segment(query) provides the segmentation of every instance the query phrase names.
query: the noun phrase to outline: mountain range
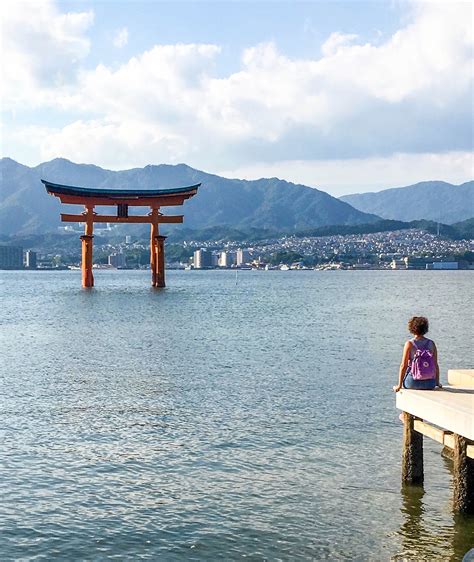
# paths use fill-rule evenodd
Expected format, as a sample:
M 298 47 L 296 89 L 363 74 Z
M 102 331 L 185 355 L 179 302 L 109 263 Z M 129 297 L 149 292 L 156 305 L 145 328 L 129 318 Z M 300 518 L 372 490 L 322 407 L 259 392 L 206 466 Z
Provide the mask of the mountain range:
M 451 224 L 474 217 L 474 180 L 459 185 L 455 185 L 440 181 L 425 181 L 411 186 L 388 189 L 381 191 L 343 196 L 339 199 L 350 204 L 357 209 L 364 212 L 375 214 L 384 219 L 410 221 L 423 219 L 436 221 L 447 224 Z
M 122 171 L 109 171 L 93 165 L 76 164 L 64 159 L 56 159 L 31 168 L 20 164 L 9 158 L 3 158 L 0 162 L 0 234 L 36 233 L 54 230 L 59 226 L 60 205 L 57 200 L 47 195 L 39 179 L 43 178 L 55 183 L 88 187 L 144 189 L 175 187 L 203 183 L 197 196 L 184 205 L 185 225 L 190 228 L 205 228 L 221 225 L 243 228 L 265 228 L 291 231 L 306 228 L 335 224 L 360 224 L 375 221 L 377 217 L 362 212 L 322 191 L 274 178 L 251 181 L 224 178 L 197 170 L 183 164 L 150 166 Z M 166 212 L 171 215 L 174 210 L 170 209 Z
M 450 224 L 474 216 L 471 206 L 474 182 L 456 186 L 439 182 L 427 182 L 404 188 L 388 190 L 374 194 L 351 195 L 338 199 L 320 190 L 274 178 L 261 179 L 252 181 L 225 178 L 194 169 L 184 164 L 172 165 L 154 165 L 122 171 L 110 171 L 93 165 L 79 164 L 60 158 L 32 167 L 25 166 L 9 158 L 2 158 L 0 162 L 0 234 L 9 236 L 55 232 L 60 223 L 59 213 L 68 211 L 67 206 L 62 207 L 57 199 L 47 195 L 40 179 L 71 185 L 88 187 L 143 189 L 176 187 L 202 183 L 197 196 L 185 203 L 184 208 L 167 210 L 167 214 L 184 212 L 186 229 L 203 229 L 224 226 L 247 231 L 251 229 L 266 229 L 270 231 L 293 232 L 336 225 L 358 225 L 374 223 L 384 217 L 407 221 L 412 219 L 411 204 L 418 209 L 417 218 L 433 218 Z M 371 200 L 372 195 L 381 196 L 389 192 L 388 206 L 378 205 L 376 211 L 361 209 L 361 201 Z M 408 193 L 411 203 L 396 203 L 405 200 Z M 78 207 L 71 207 L 68 212 L 78 212 Z M 442 213 L 449 214 L 449 221 L 445 219 Z

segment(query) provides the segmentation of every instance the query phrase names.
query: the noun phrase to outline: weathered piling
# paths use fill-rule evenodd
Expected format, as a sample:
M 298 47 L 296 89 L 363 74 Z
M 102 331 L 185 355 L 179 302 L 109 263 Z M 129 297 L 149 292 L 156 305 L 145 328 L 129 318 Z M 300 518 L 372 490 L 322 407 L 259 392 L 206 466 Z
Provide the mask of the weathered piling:
M 403 411 L 404 427 L 404 437 L 402 463 L 402 481 L 404 484 L 419 485 L 423 484 L 424 477 L 423 462 L 423 435 L 414 430 L 415 416 Z
M 467 452 L 469 441 L 464 437 L 454 433 L 454 476 L 453 510 L 459 513 L 474 514 L 474 460 L 468 457 Z

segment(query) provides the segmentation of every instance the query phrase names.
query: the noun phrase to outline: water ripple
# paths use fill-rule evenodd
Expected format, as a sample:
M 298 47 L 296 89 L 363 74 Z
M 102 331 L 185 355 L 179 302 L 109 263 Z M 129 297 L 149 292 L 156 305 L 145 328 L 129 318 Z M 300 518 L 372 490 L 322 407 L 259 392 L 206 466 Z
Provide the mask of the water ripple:
M 431 317 L 444 371 L 461 357 L 473 357 L 464 335 L 469 332 L 472 303 L 466 302 L 472 278 L 469 272 L 407 272 L 406 277 L 385 272 L 317 273 L 242 272 L 236 287 L 234 274 L 223 272 L 170 272 L 167 291 L 149 291 L 147 272 L 98 272 L 96 291 L 81 292 L 75 272 L 1 272 L 5 298 L 0 313 L 3 357 L 0 366 L 0 509 L 0 560 L 216 560 L 458 560 L 474 541 L 474 521 L 453 517 L 450 508 L 450 465 L 440 457 L 437 444 L 425 443 L 427 483 L 424 490 L 399 490 L 401 431 L 390 390 L 394 380 L 407 317 L 420 309 Z

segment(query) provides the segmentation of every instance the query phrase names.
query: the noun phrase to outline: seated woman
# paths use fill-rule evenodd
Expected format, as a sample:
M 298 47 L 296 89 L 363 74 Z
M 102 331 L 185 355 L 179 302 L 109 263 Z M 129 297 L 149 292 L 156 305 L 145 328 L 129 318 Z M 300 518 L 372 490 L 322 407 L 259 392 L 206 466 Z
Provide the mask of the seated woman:
M 436 344 L 425 336 L 429 329 L 428 319 L 424 317 L 412 317 L 408 323 L 408 329 L 415 337 L 405 343 L 402 360 L 399 372 L 399 380 L 398 385 L 393 387 L 394 392 L 398 392 L 401 388 L 421 390 L 434 390 L 436 387 L 443 388 L 439 381 L 439 369 Z

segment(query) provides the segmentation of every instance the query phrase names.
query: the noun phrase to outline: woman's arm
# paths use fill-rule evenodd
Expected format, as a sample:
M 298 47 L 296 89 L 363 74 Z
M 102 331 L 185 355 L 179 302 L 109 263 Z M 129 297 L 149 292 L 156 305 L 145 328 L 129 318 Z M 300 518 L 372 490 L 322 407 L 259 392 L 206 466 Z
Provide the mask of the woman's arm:
M 436 386 L 440 388 L 442 388 L 442 386 L 439 379 L 440 375 L 439 369 L 438 358 L 437 348 L 434 342 L 432 343 L 433 349 L 433 356 L 435 364 L 435 369 L 436 369 L 435 373 L 436 381 Z
M 402 360 L 400 365 L 398 385 L 393 387 L 394 392 L 398 392 L 402 388 L 404 376 L 405 376 L 409 361 L 410 355 L 411 341 L 406 341 L 403 352 Z

